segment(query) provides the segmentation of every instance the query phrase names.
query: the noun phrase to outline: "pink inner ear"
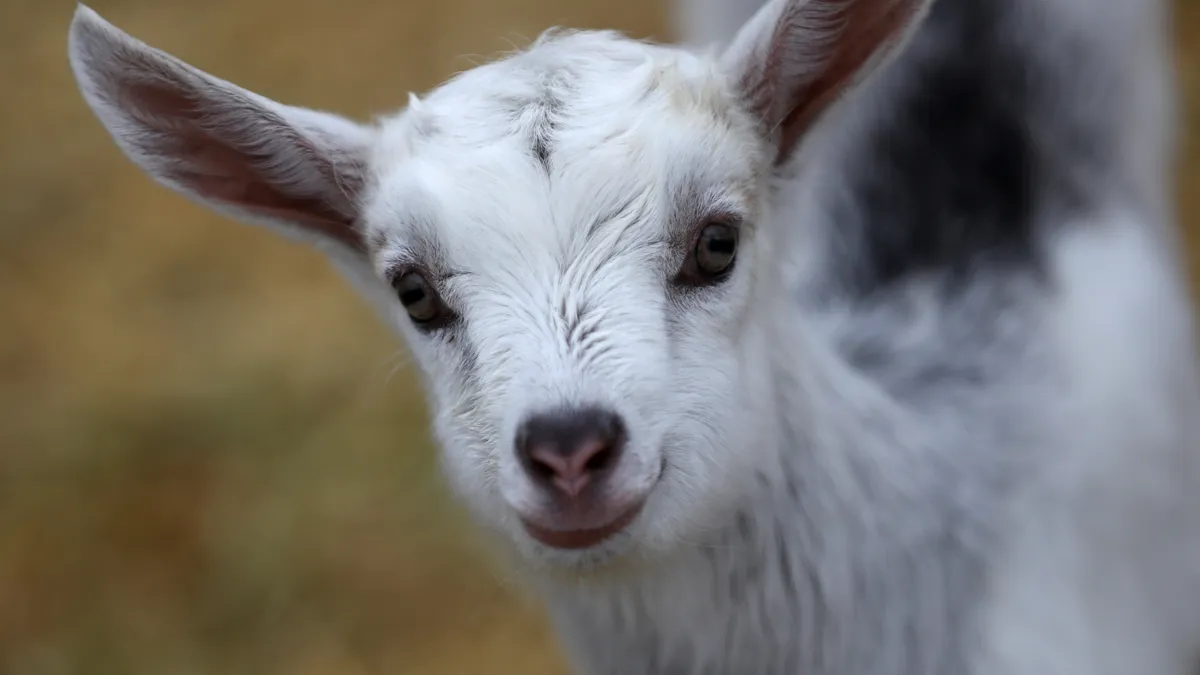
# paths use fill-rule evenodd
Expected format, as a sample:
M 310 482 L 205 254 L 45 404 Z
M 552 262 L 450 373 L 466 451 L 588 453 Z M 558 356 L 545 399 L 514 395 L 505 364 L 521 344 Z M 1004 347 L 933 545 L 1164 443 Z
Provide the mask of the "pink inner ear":
M 326 199 L 287 194 L 254 169 L 254 161 L 235 149 L 217 144 L 215 140 L 200 134 L 200 140 L 185 140 L 191 144 L 182 150 L 187 162 L 180 165 L 171 177 L 192 187 L 200 196 L 217 201 L 229 203 L 259 215 L 293 222 L 355 248 L 362 249 L 362 242 L 354 228 L 352 219 L 329 203 Z
M 852 0 L 848 2 L 829 2 L 831 17 L 844 30 L 836 37 L 818 76 L 791 91 L 786 113 L 780 123 L 781 137 L 776 163 L 784 161 L 818 117 L 847 87 L 872 56 L 885 47 L 888 42 L 899 38 L 921 4 L 921 0 Z M 780 59 L 786 59 L 793 46 L 786 43 L 805 31 L 785 30 L 772 42 L 769 77 L 778 77 Z
M 227 114 L 220 105 L 207 105 L 198 97 L 190 96 L 190 87 L 161 82 L 163 78 L 170 82 L 168 73 L 155 72 L 159 80 L 129 83 L 123 91 L 138 104 L 127 109 L 139 111 L 140 121 L 155 132 L 153 154 L 167 154 L 177 161 L 162 168 L 164 176 L 183 185 L 201 197 L 228 204 L 256 215 L 288 221 L 360 250 L 364 244 L 355 228 L 347 197 L 341 190 L 358 188 L 351 176 L 339 176 L 334 166 L 320 154 L 313 145 L 268 111 L 257 111 L 249 104 L 237 111 L 238 115 L 263 115 L 264 125 L 230 125 L 231 137 L 222 136 L 213 131 L 215 115 Z M 288 185 L 272 179 L 262 167 L 270 166 L 273 158 L 264 154 L 261 139 L 234 136 L 245 129 L 278 134 L 285 138 L 290 150 L 319 175 L 327 190 L 325 195 L 305 194 L 299 184 Z M 163 142 L 172 146 L 164 153 Z

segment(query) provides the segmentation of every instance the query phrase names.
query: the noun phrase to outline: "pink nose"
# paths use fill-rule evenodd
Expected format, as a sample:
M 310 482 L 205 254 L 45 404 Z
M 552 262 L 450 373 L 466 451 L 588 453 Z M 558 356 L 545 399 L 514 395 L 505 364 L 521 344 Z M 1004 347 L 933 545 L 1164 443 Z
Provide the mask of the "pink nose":
M 553 489 L 570 499 L 580 495 L 585 487 L 609 472 L 617 463 L 623 448 L 626 434 L 624 424 L 616 413 L 596 408 L 582 408 L 537 415 L 530 418 L 522 425 L 517 435 L 516 450 L 526 471 L 534 481 L 548 490 Z

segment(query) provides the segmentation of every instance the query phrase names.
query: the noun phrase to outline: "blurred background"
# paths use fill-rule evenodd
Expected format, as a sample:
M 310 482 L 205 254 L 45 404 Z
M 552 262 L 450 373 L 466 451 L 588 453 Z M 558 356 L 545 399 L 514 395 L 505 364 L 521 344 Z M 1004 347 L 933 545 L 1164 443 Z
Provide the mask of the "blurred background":
M 4 0 L 0 14 L 0 239 L 0 675 L 159 675 L 564 674 L 538 607 L 518 594 L 484 557 L 441 483 L 426 428 L 426 410 L 399 343 L 316 253 L 264 231 L 223 220 L 156 186 L 123 158 L 85 106 L 68 72 L 64 40 L 74 4 L 65 0 Z M 475 61 L 523 44 L 551 25 L 618 28 L 638 37 L 669 39 L 663 0 L 93 0 L 92 6 L 120 27 L 221 77 L 277 99 L 365 118 L 403 104 L 408 91 L 424 91 Z M 1179 194 L 1185 227 L 1200 226 L 1200 115 L 1200 0 L 1177 0 L 1178 66 L 1189 118 Z

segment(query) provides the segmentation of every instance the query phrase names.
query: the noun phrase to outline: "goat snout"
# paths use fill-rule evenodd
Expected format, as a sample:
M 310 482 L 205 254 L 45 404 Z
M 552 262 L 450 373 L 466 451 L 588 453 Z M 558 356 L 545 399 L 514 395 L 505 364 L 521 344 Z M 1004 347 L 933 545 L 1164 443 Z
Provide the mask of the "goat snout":
M 629 525 L 641 510 L 642 498 L 615 497 L 605 482 L 618 466 L 625 449 L 628 432 L 623 419 L 614 412 L 595 407 L 569 409 L 535 415 L 524 422 L 518 430 L 515 449 L 525 471 L 533 482 L 548 498 L 545 507 L 522 516 L 526 531 L 534 538 L 549 547 L 564 549 L 588 548 L 600 543 Z
M 617 413 L 597 408 L 583 408 L 566 410 L 532 416 L 519 429 L 516 441 L 516 449 L 525 470 L 537 485 L 545 489 L 555 491 L 567 499 L 577 499 L 587 486 L 611 471 L 618 461 L 625 445 L 626 433 L 624 422 Z

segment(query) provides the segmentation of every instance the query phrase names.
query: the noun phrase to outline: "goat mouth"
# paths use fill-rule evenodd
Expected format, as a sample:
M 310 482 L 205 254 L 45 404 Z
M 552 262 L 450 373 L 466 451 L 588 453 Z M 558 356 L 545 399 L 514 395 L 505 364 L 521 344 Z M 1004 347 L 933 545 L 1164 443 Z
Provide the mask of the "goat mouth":
M 596 546 L 626 528 L 640 513 L 644 502 L 640 500 L 607 524 L 594 528 L 570 530 L 550 530 L 522 518 L 522 524 L 529 535 L 541 543 L 552 548 L 568 550 L 579 550 Z

